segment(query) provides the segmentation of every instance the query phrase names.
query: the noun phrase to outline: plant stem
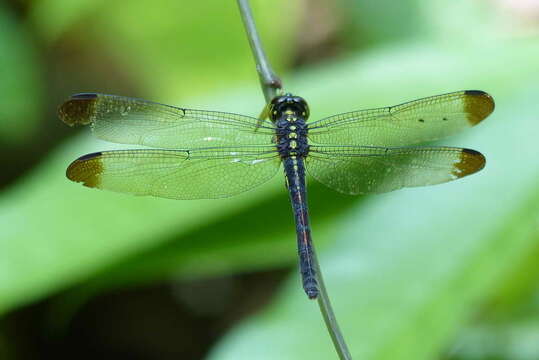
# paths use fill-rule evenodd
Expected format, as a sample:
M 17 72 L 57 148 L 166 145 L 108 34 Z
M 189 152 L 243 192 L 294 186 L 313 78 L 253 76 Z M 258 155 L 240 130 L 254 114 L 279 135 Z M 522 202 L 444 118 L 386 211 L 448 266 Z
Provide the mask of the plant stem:
M 280 79 L 274 72 L 266 56 L 261 42 L 257 32 L 248 0 L 237 0 L 243 22 L 246 29 L 248 39 L 255 59 L 257 72 L 258 72 L 261 85 L 267 104 L 275 97 L 277 90 L 282 88 L 282 84 Z M 352 359 L 335 317 L 323 280 L 322 275 L 313 245 L 312 251 L 313 255 L 313 262 L 319 287 L 319 294 L 317 300 L 324 320 L 333 342 L 335 348 L 341 360 L 350 360 Z
M 335 316 L 323 279 L 316 253 L 314 243 L 312 246 L 313 262 L 319 287 L 319 294 L 317 300 L 327 328 L 333 342 L 335 348 L 341 360 L 350 360 L 352 359 L 345 341 Z
M 276 96 L 276 91 L 282 88 L 282 83 L 279 77 L 274 72 L 267 58 L 257 31 L 249 4 L 248 0 L 237 0 L 240 12 L 247 34 L 249 42 L 256 63 L 256 67 L 261 85 L 265 98 L 267 104 Z

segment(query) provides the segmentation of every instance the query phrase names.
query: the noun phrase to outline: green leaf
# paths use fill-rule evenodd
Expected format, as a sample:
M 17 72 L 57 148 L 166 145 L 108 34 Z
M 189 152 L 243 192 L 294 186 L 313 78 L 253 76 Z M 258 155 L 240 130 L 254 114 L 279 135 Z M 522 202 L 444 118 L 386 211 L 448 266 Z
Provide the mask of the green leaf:
M 537 305 L 528 315 L 526 319 L 513 319 L 509 322 L 500 324 L 477 325 L 466 329 L 462 331 L 454 348 L 447 360 L 483 360 L 500 359 L 523 360 L 531 360 L 539 358 L 539 344 L 537 340 L 539 333 L 539 323 L 537 320 L 538 309 Z
M 344 37 L 348 44 L 356 47 L 363 47 L 369 44 L 377 46 L 385 42 L 405 41 L 425 35 L 427 24 L 426 20 L 423 16 L 422 8 L 425 6 L 425 2 L 420 0 L 405 0 L 396 2 L 389 0 L 383 0 L 374 2 L 369 1 L 339 0 L 340 6 L 347 13 L 344 15 L 346 31 Z
M 29 138 L 36 129 L 39 118 L 39 113 L 42 108 L 42 87 L 37 60 L 37 55 L 32 42 L 25 30 L 18 25 L 10 12 L 5 9 L 4 5 L 0 5 L 0 54 L 0 143 L 19 144 Z

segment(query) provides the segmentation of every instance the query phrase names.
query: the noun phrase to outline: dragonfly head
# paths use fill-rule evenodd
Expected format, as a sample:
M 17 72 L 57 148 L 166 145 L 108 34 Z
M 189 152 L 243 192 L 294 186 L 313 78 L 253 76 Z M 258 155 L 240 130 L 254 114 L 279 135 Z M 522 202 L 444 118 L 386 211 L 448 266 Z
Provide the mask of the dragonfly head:
M 306 121 L 309 116 L 309 108 L 307 102 L 301 97 L 287 93 L 283 95 L 275 97 L 271 102 L 269 106 L 269 114 L 272 121 L 275 121 L 284 114 L 288 113 L 289 114 L 303 117 Z

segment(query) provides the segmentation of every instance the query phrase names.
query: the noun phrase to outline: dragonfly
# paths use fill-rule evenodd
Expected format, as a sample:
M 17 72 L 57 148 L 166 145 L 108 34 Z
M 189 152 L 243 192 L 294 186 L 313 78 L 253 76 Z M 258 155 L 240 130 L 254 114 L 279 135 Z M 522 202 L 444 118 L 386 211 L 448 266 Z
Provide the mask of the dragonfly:
M 319 284 L 316 272 L 307 202 L 306 173 L 323 184 L 341 193 L 353 195 L 388 192 L 402 188 L 438 184 L 461 178 L 481 170 L 485 164 L 485 158 L 480 152 L 465 148 L 438 146 L 411 147 L 410 145 L 431 141 L 454 134 L 479 123 L 495 110 L 493 98 L 484 91 L 466 90 L 423 98 L 394 106 L 347 112 L 308 123 L 309 107 L 304 98 L 287 93 L 275 97 L 266 107 L 267 118 L 253 117 L 231 113 L 183 108 L 128 97 L 93 93 L 74 94 L 58 108 L 59 117 L 69 126 L 90 124 L 95 137 L 115 143 L 139 145 L 153 148 L 96 152 L 79 157 L 68 166 L 66 174 L 69 179 L 89 187 L 124 193 L 182 200 L 224 198 L 247 191 L 271 179 L 282 166 L 295 220 L 300 270 L 303 288 L 309 298 L 316 299 L 319 293 Z

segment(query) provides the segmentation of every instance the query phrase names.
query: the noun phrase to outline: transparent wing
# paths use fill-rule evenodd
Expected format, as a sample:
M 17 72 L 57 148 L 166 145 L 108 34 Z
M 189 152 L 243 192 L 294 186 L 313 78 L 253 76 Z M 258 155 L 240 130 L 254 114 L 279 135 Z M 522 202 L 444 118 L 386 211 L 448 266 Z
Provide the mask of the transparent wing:
M 354 195 L 359 194 L 388 192 L 405 187 L 413 187 L 437 184 L 454 180 L 479 171 L 484 167 L 485 159 L 479 152 L 468 149 L 445 147 L 395 148 L 353 146 L 311 146 L 305 161 L 307 172 L 316 179 L 327 186 L 342 193 Z
M 132 144 L 171 149 L 236 145 L 262 145 L 271 144 L 273 133 L 273 124 L 268 121 L 263 121 L 260 127 L 256 129 L 258 119 L 236 114 L 199 110 L 185 109 L 143 100 L 112 95 L 96 94 L 79 94 L 73 96 L 59 107 L 58 112 L 60 118 L 69 126 L 91 124 L 95 135 L 99 138 L 116 143 Z
M 233 148 L 213 148 L 184 151 L 168 150 L 126 150 L 101 152 L 86 155 L 72 162 L 67 170 L 67 176 L 71 181 L 82 182 L 85 186 L 138 195 L 147 195 L 175 199 L 199 199 L 222 198 L 243 192 L 263 183 L 273 177 L 281 163 L 274 147 L 235 147 Z
M 494 110 L 494 102 L 491 96 L 484 92 L 475 90 L 467 90 L 429 97 L 390 107 L 350 112 L 329 117 L 309 124 L 308 137 L 315 143 L 331 145 L 399 146 L 430 141 L 451 135 L 478 123 L 489 115 Z

